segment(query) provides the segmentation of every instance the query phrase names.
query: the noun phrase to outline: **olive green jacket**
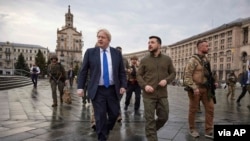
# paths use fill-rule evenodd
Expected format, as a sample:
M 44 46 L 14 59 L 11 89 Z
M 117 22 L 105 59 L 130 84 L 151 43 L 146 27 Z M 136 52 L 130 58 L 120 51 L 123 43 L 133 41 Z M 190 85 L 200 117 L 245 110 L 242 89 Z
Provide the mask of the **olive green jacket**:
M 176 75 L 176 71 L 173 65 L 171 57 L 161 54 L 157 57 L 154 57 L 154 56 L 150 54 L 150 55 L 144 57 L 140 62 L 136 77 L 139 84 L 143 90 L 143 97 L 152 98 L 157 98 L 166 97 L 168 96 L 167 91 L 167 85 L 164 87 L 162 87 L 158 85 L 160 81 L 165 79 L 169 85 L 173 80 L 174 80 Z M 147 93 L 145 90 L 145 86 L 148 85 L 149 85 L 153 87 L 155 91 L 153 93 Z

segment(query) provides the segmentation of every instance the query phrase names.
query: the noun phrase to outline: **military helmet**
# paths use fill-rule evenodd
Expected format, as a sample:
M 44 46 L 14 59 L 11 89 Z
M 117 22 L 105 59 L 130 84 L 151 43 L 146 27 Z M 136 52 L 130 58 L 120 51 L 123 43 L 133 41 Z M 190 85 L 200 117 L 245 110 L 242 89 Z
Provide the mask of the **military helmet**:
M 58 60 L 58 59 L 57 55 L 51 55 L 51 56 L 50 60 L 54 59 Z

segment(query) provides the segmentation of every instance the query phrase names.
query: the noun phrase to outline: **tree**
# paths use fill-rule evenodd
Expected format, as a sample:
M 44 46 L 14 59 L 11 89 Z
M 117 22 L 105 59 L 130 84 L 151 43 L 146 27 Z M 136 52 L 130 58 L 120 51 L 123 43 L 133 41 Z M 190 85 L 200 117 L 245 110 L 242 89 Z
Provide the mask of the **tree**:
M 79 67 L 77 63 L 76 66 L 74 68 L 74 74 L 77 75 L 78 75 Z
M 20 72 L 23 73 L 25 72 L 22 71 L 26 71 L 25 74 L 28 74 L 29 76 L 29 71 L 30 71 L 27 62 L 26 64 L 26 59 L 25 61 L 24 57 L 22 53 L 18 56 L 18 59 L 16 63 L 15 62 L 15 67 L 16 71 L 15 69 L 15 74 L 20 74 Z
M 43 76 L 47 73 L 46 60 L 43 54 L 39 48 L 37 55 L 36 53 L 35 61 L 36 65 L 40 68 L 40 74 Z

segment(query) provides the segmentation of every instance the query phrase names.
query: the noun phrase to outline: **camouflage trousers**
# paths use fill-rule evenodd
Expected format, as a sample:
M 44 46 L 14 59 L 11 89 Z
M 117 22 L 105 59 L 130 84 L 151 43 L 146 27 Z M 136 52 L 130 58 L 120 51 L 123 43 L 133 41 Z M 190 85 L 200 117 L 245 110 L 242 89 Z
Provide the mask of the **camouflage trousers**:
M 229 84 L 228 87 L 227 99 L 231 94 L 231 100 L 233 100 L 235 95 L 235 88 L 236 88 L 235 84 Z
M 57 103 L 57 86 L 60 94 L 60 99 L 62 99 L 64 86 L 64 82 L 60 81 L 59 80 L 57 84 L 54 80 L 50 80 L 51 87 L 52 93 L 53 102 L 56 103 Z

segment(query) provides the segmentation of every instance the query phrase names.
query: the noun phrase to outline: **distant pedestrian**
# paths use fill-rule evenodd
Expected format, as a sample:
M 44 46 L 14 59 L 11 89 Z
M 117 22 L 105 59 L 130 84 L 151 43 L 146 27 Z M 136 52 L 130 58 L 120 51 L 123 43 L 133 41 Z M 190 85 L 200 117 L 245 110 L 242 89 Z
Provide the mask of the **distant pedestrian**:
M 238 106 L 241 106 L 240 102 L 243 97 L 244 97 L 247 92 L 250 94 L 250 63 L 248 66 L 248 70 L 245 70 L 242 74 L 240 78 L 240 82 L 242 89 L 242 91 L 240 95 L 237 99 L 237 101 L 236 101 Z M 248 107 L 250 106 L 249 104 Z
M 52 55 L 51 58 L 51 64 L 49 64 L 48 69 L 48 74 L 50 78 L 49 80 L 51 85 L 52 93 L 53 102 L 52 107 L 56 107 L 57 105 L 57 87 L 58 87 L 60 95 L 60 102 L 63 103 L 63 91 L 66 81 L 66 76 L 64 67 L 59 63 L 58 62 L 57 63 L 58 59 L 56 55 Z
M 227 99 L 231 94 L 231 100 L 232 100 L 236 99 L 234 98 L 235 94 L 236 83 L 237 81 L 237 77 L 233 71 L 231 71 L 229 75 L 227 77 L 226 83 L 228 88 Z
M 73 85 L 75 74 L 72 67 L 71 67 L 69 71 L 68 72 L 68 78 L 70 85 L 71 88 Z
M 130 70 L 129 63 L 127 59 L 123 56 L 122 57 L 124 66 L 126 74 L 126 78 L 128 79 L 128 74 Z M 122 120 L 121 110 L 120 108 L 118 119 L 117 117 L 117 122 L 121 122 Z M 117 45 L 116 49 L 121 52 L 122 55 L 122 47 L 118 46 Z M 123 95 L 120 95 L 120 102 L 121 100 Z
M 40 73 L 40 68 L 34 63 L 30 69 L 31 77 L 33 84 L 34 88 L 37 88 L 37 82 L 38 76 Z
M 148 49 L 150 54 L 144 57 L 140 62 L 139 67 L 137 73 L 137 80 L 140 86 L 143 90 L 144 116 L 145 114 L 146 123 L 145 127 L 146 137 L 148 141 L 158 141 L 157 135 L 157 131 L 164 126 L 164 124 L 168 121 L 169 115 L 169 108 L 168 95 L 167 84 L 170 84 L 174 80 L 176 76 L 176 72 L 171 58 L 161 53 L 161 41 L 160 37 L 156 36 L 150 36 L 148 43 Z
M 130 60 L 131 60 L 131 64 L 130 68 L 131 68 L 128 74 L 128 79 L 126 95 L 125 104 L 124 110 L 127 110 L 130 103 L 130 102 L 133 92 L 135 93 L 135 97 L 134 110 L 135 112 L 139 112 L 138 111 L 140 107 L 141 93 L 141 89 L 138 83 L 136 76 L 136 74 L 138 70 L 138 57 L 136 56 L 132 56 Z

